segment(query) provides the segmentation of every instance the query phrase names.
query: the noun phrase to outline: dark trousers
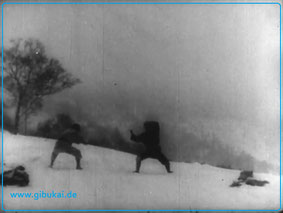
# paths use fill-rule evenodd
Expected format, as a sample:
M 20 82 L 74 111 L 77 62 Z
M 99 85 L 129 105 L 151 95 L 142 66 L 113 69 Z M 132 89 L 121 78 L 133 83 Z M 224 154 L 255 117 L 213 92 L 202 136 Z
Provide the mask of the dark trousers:
M 60 153 L 66 153 L 72 155 L 76 158 L 77 168 L 80 167 L 80 161 L 82 157 L 80 150 L 77 149 L 77 148 L 70 146 L 65 146 L 59 145 L 61 144 L 57 142 L 52 153 L 51 158 L 51 167 L 52 167 L 55 160 Z
M 68 147 L 55 147 L 52 153 L 52 155 L 57 157 L 58 154 L 62 153 L 66 153 L 72 155 L 76 158 L 82 158 L 82 156 L 80 150 L 77 149 L 77 148 L 70 146 Z
M 136 162 L 136 172 L 139 172 L 141 164 L 141 161 L 146 160 L 144 159 L 151 158 L 156 159 L 162 164 L 166 167 L 167 172 L 170 172 L 170 165 L 169 161 L 163 153 L 162 153 L 160 148 L 153 148 L 149 149 L 145 149 L 147 150 L 137 155 Z
M 157 159 L 160 163 L 164 165 L 167 164 L 168 164 L 169 161 L 168 160 L 162 152 L 158 150 L 159 151 L 146 151 L 138 155 L 137 157 L 140 158 L 141 161 L 146 159 L 149 158 Z

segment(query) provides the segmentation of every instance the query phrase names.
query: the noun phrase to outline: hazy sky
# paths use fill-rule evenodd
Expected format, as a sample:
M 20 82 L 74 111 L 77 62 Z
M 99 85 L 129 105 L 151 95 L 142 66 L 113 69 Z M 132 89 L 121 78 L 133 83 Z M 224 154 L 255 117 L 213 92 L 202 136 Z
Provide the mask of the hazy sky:
M 78 119 L 87 118 L 103 124 L 117 125 L 125 131 L 132 125 L 132 121 L 142 121 L 146 119 L 155 119 L 181 127 L 198 135 L 214 134 L 225 143 L 246 151 L 259 159 L 279 163 L 279 22 L 279 5 L 109 5 L 4 5 L 4 47 L 8 47 L 10 39 L 20 37 L 27 38 L 32 37 L 40 39 L 45 45 L 48 55 L 59 59 L 65 68 L 81 79 L 82 83 L 70 90 L 49 98 L 44 111 L 50 113 L 69 111 Z

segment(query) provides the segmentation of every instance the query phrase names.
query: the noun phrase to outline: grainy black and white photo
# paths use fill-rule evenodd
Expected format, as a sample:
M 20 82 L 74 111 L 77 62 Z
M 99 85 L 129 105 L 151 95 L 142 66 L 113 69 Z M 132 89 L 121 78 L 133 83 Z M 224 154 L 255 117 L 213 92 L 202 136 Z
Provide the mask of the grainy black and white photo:
M 276 3 L 256 4 L 239 2 L 230 4 L 191 2 L 123 2 L 99 2 L 68 1 L 63 3 L 7 1 L 3 4 L 2 52 L 2 124 L 3 144 L 2 149 L 3 207 L 7 210 L 144 210 L 195 210 L 280 210 L 280 156 L 280 94 L 280 50 L 280 5 Z

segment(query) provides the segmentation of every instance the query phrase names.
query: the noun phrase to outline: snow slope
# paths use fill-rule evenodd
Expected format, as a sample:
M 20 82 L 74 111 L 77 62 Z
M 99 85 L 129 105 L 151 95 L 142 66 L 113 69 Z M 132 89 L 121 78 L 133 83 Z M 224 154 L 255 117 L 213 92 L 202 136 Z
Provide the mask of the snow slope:
M 173 174 L 167 174 L 161 164 L 155 160 L 148 159 L 143 162 L 140 174 L 132 173 L 135 166 L 135 156 L 130 154 L 88 145 L 74 145 L 81 150 L 83 157 L 82 164 L 83 170 L 79 171 L 75 170 L 75 161 L 73 157 L 65 154 L 60 154 L 55 163 L 54 169 L 48 168 L 50 157 L 55 141 L 41 138 L 14 135 L 4 132 L 4 144 L 3 149 L 5 169 L 21 164 L 25 166 L 30 175 L 30 185 L 26 187 L 9 186 L 4 188 L 3 197 L 5 209 L 279 209 L 279 176 L 268 174 L 254 174 L 257 179 L 267 180 L 271 183 L 263 187 L 254 187 L 246 185 L 239 188 L 232 188 L 228 186 L 239 176 L 239 171 L 223 169 L 196 163 L 172 163 Z M 70 191 L 77 193 L 77 198 L 66 199 L 50 198 L 35 200 L 31 198 L 11 198 L 10 193 L 15 192 L 28 192 L 35 193 L 41 191 L 50 192 Z

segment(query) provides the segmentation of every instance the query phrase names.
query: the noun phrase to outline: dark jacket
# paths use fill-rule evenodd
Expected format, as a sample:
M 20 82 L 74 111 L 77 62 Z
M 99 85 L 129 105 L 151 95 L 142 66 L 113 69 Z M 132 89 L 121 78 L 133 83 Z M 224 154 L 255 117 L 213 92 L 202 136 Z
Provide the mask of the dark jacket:
M 143 143 L 145 146 L 147 150 L 158 150 L 160 149 L 159 142 L 159 136 L 151 132 L 145 132 L 139 135 L 131 134 L 131 140 L 139 143 Z
M 83 138 L 79 132 L 73 129 L 66 129 L 59 138 L 56 144 L 56 146 L 64 147 L 73 145 L 71 144 L 73 143 L 85 143 L 84 139 Z

